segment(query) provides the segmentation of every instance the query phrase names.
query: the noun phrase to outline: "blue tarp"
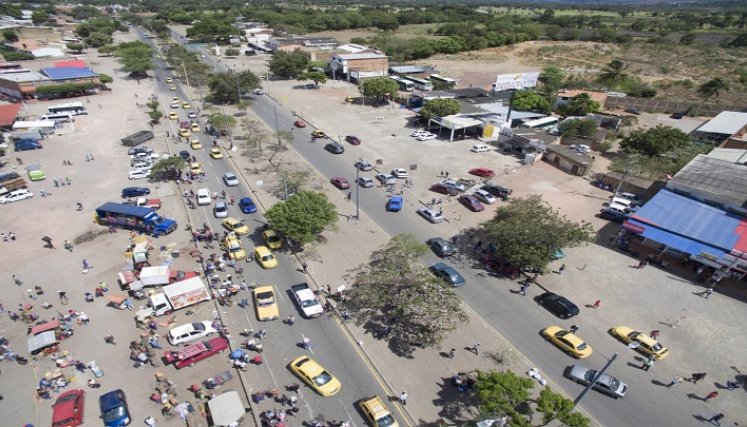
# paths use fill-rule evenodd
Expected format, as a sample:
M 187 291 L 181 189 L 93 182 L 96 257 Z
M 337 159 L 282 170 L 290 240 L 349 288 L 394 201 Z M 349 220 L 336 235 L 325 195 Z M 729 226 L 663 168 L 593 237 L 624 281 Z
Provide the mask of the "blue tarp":
M 45 75 L 53 80 L 64 80 L 80 78 L 88 78 L 97 77 L 98 75 L 89 68 L 69 67 L 55 67 L 53 68 L 44 68 L 40 70 L 41 74 Z

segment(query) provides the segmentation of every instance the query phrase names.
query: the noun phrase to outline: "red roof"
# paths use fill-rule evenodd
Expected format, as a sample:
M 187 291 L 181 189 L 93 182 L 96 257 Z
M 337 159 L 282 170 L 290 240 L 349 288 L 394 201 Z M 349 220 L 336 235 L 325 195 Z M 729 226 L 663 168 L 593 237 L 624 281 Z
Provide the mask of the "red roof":
M 84 68 L 88 68 L 87 63 L 86 65 L 85 61 L 79 60 L 71 60 L 67 61 L 63 61 L 55 62 L 54 65 L 56 68 L 65 67 Z
M 22 106 L 22 103 L 13 103 L 7 104 L 0 105 L 0 126 L 9 126 L 13 124 L 16 120 L 18 113 Z

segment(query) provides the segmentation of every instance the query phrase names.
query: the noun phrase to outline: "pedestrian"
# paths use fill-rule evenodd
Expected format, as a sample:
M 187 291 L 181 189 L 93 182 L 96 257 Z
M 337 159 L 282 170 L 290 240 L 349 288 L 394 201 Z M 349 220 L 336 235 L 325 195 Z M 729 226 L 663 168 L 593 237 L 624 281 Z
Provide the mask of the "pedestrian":
M 455 357 L 455 353 L 456 349 L 455 348 L 451 348 L 448 354 L 448 356 L 451 360 L 452 359 Z
M 22 280 L 15 275 L 12 276 L 14 283 L 18 286 L 24 285 L 23 284 Z
M 150 416 L 144 420 L 144 423 L 149 427 L 156 427 L 156 422 L 154 418 Z
M 477 356 L 479 353 L 479 351 L 480 343 L 478 340 L 471 348 L 471 349 Z
M 330 283 L 326 285 L 326 290 L 327 296 L 331 296 L 332 292 Z
M 34 291 L 30 289 L 26 291 L 28 295 L 31 300 L 37 300 L 37 297 Z
M 634 268 L 639 269 L 641 269 L 645 267 L 647 265 L 647 261 L 648 260 L 644 259 L 639 262 L 639 264 Z
M 703 291 L 699 293 L 696 294 L 699 296 L 701 296 L 705 298 L 705 299 L 709 299 L 709 298 L 713 292 L 713 290 L 712 288 L 708 288 Z
M 440 171 L 440 177 L 444 177 L 444 172 L 442 171 Z
M 592 308 L 594 309 L 598 309 L 600 305 L 601 301 L 602 300 L 597 300 L 593 303 Z
M 722 413 L 718 413 L 707 420 L 707 421 L 716 426 L 720 426 L 720 420 L 724 418 L 724 414 Z
M 90 320 L 89 316 L 85 313 L 84 312 L 80 312 L 78 316 L 78 318 L 81 322 L 82 324 L 87 325 L 89 324 Z
M 88 263 L 86 259 L 83 259 L 82 262 L 82 266 L 83 270 L 88 270 L 92 268 L 92 266 Z
M 520 287 L 519 291 L 517 293 L 523 296 L 526 296 L 526 289 L 530 286 L 526 283 L 523 283 Z
M 562 264 L 559 269 L 558 268 L 557 274 L 562 274 L 566 267 L 565 264 Z
M 406 400 L 408 396 L 408 395 L 406 391 L 404 391 L 400 394 L 399 398 L 399 402 L 404 406 L 406 405 Z
M 661 331 L 657 329 L 653 330 L 652 330 L 649 335 L 652 339 L 657 339 Z
M 684 379 L 680 376 L 675 376 L 672 380 L 667 386 L 666 384 L 666 388 L 670 388 L 675 385 L 681 383 L 683 380 Z
M 575 324 L 570 327 L 570 332 L 574 334 L 578 331 L 579 327 L 579 326 Z
M 302 273 L 307 274 L 308 272 L 308 266 L 306 262 L 304 261 L 302 264 Z
M 303 342 L 302 342 L 304 350 L 310 350 L 310 339 L 307 337 L 303 337 Z
M 115 340 L 114 342 L 114 338 L 112 335 L 108 335 L 104 337 L 105 342 L 108 344 L 116 345 Z
M 653 366 L 653 360 L 651 359 L 646 359 L 643 363 L 641 367 L 642 370 L 647 371 Z
M 11 231 L 8 235 L 11 241 L 15 241 L 16 239 L 16 237 L 14 233 L 12 232 Z
M 295 316 L 291 314 L 292 315 L 289 315 L 287 319 L 287 323 L 289 326 L 293 326 L 295 321 Z
M 716 398 L 718 395 L 718 391 L 716 391 L 714 390 L 706 395 L 703 400 L 705 402 L 707 402 L 711 400 Z
M 167 139 L 170 135 L 169 131 L 167 129 L 166 134 Z
M 295 407 L 297 402 L 297 396 L 293 395 L 288 398 L 288 402 L 291 407 Z
M 692 382 L 693 384 L 697 384 L 698 381 L 703 380 L 706 376 L 708 374 L 704 373 L 693 373 L 691 377 L 688 381 Z
M 153 335 L 149 340 L 149 343 L 152 348 L 157 349 L 162 349 L 162 348 L 158 342 L 158 340 L 157 336 Z

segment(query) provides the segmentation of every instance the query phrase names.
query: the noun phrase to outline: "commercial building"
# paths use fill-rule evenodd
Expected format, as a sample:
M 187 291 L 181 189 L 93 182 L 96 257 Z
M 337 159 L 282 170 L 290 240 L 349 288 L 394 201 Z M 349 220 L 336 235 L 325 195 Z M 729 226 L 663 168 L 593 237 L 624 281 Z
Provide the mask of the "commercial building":
M 356 54 L 340 54 L 332 56 L 329 63 L 330 68 L 336 79 L 343 75 L 349 81 L 360 81 L 361 79 L 373 77 L 382 77 L 388 75 L 389 61 L 386 55 L 378 53 L 360 53 Z
M 747 112 L 742 112 L 724 111 L 719 114 L 690 133 L 690 135 L 695 142 L 709 144 L 722 148 L 747 149 Z

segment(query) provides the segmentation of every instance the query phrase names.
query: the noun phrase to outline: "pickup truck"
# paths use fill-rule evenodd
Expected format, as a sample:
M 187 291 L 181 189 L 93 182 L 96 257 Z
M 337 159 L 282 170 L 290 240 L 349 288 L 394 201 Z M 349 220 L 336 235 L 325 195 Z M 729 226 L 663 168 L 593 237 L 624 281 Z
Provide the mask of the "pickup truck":
M 160 209 L 161 205 L 161 199 L 154 199 L 138 198 L 135 200 L 128 200 L 124 203 L 127 204 L 137 206 L 144 207 L 156 210 Z
M 311 318 L 319 316 L 323 314 L 324 310 L 316 295 L 305 282 L 297 285 L 291 286 L 291 292 L 303 315 L 308 318 Z

